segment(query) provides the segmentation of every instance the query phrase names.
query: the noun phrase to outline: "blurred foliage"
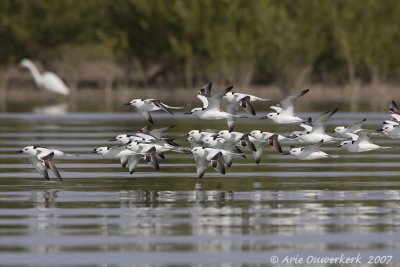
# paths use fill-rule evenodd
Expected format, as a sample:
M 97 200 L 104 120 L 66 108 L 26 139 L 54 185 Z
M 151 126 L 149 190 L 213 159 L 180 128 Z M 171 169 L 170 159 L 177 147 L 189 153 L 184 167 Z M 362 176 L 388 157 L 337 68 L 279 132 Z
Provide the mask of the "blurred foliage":
M 116 0 L 112 1 L 94 0 L 67 0 L 63 1 L 41 0 L 0 0 L 0 65 L 5 66 L 16 64 L 20 59 L 27 57 L 44 62 L 62 60 L 69 57 L 61 54 L 79 51 L 78 56 L 83 62 L 94 58 L 116 62 L 125 70 L 127 78 L 139 80 L 145 84 L 190 86 L 209 80 L 247 85 L 251 83 L 278 84 L 284 87 L 297 86 L 307 83 L 319 83 L 338 84 L 359 80 L 365 82 L 389 81 L 396 82 L 399 76 L 400 51 L 397 47 L 400 37 L 400 2 L 396 0 L 339 0 L 331 1 L 309 0 L 298 1 L 294 0 Z

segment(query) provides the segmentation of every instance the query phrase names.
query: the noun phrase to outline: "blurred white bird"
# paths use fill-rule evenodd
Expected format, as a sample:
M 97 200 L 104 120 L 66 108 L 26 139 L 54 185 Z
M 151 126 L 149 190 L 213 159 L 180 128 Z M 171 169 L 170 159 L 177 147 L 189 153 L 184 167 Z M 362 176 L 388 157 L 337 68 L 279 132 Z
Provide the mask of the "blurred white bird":
M 61 79 L 55 74 L 51 72 L 44 72 L 41 74 L 36 66 L 33 62 L 28 59 L 23 59 L 20 63 L 20 67 L 26 68 L 30 71 L 34 79 L 36 86 L 47 91 L 63 95 L 67 95 L 71 94 L 69 89 Z

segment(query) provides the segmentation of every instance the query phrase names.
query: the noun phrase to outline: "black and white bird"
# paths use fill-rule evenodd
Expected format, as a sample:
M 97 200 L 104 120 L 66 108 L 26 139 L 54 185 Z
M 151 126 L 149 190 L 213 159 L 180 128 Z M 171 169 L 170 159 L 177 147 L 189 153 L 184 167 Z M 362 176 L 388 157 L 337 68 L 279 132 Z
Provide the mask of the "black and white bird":
M 312 160 L 324 158 L 338 158 L 341 156 L 334 155 L 330 155 L 320 150 L 320 147 L 322 142 L 315 144 L 304 147 L 299 147 L 291 146 L 288 152 L 284 153 L 284 155 L 292 155 L 296 157 L 297 159 L 302 160 Z
M 356 133 L 352 134 L 349 134 L 352 136 L 352 140 L 349 140 L 341 142 L 338 146 L 346 149 L 350 152 L 364 152 L 381 149 L 387 149 L 396 148 L 394 147 L 390 147 L 382 146 L 372 143 L 370 136 L 371 132 L 367 130 L 361 130 Z
M 363 120 L 350 124 L 346 126 L 337 126 L 333 131 L 343 137 L 348 138 L 352 138 L 351 134 L 356 133 L 359 131 L 363 130 L 362 128 L 362 124 L 368 119 L 364 118 Z
M 215 120 L 226 119 L 228 124 L 229 129 L 231 132 L 234 128 L 235 122 L 235 118 L 247 118 L 246 116 L 229 113 L 228 111 L 222 111 L 221 105 L 223 97 L 230 91 L 233 89 L 233 86 L 230 86 L 223 90 L 211 96 L 211 89 L 213 83 L 209 82 L 198 91 L 197 97 L 201 100 L 203 104 L 203 108 L 195 108 L 188 112 L 183 114 L 193 114 L 197 115 L 200 119 L 209 120 Z
M 62 178 L 53 160 L 55 157 L 72 156 L 74 155 L 68 154 L 58 150 L 43 147 L 33 146 L 27 146 L 22 149 L 17 151 L 17 153 L 23 153 L 29 155 L 29 160 L 36 170 L 48 180 L 51 180 L 48 172 L 49 170 L 62 182 Z
M 338 108 L 326 112 L 319 115 L 311 119 L 312 130 L 308 133 L 301 135 L 294 139 L 296 140 L 307 143 L 317 143 L 321 141 L 326 143 L 327 142 L 334 142 L 339 140 L 341 140 L 337 138 L 327 134 L 325 130 L 325 126 L 327 122 L 338 110 Z
M 170 110 L 173 109 L 183 109 L 183 107 L 176 107 L 167 105 L 159 100 L 155 99 L 133 99 L 128 103 L 123 104 L 126 105 L 130 105 L 134 107 L 135 109 L 147 119 L 147 121 L 153 124 L 154 122 L 149 112 L 161 110 L 171 114 L 174 115 L 174 113 Z

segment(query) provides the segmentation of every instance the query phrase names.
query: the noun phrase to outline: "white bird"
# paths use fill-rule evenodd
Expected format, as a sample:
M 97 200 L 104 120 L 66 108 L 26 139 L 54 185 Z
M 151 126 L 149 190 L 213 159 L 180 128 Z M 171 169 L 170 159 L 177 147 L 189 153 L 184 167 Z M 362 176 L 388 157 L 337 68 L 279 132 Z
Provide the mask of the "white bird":
M 218 135 L 214 132 L 210 132 L 203 130 L 192 130 L 187 133 L 182 135 L 183 136 L 188 137 L 192 137 L 195 141 L 199 142 L 203 142 L 203 138 L 215 136 Z
M 247 112 L 253 115 L 256 115 L 256 113 L 253 106 L 252 106 L 251 102 L 260 101 L 268 101 L 271 99 L 265 99 L 257 97 L 253 95 L 240 93 L 234 92 L 227 92 L 223 98 L 223 99 L 227 100 L 230 104 L 231 105 L 240 106 L 244 108 Z
M 312 127 L 313 128 L 311 123 L 312 119 L 311 117 L 308 117 L 307 120 L 302 122 L 302 123 L 298 125 L 303 128 L 303 131 L 294 131 L 290 134 L 289 134 L 288 138 L 293 139 L 294 139 L 302 135 L 304 135 L 310 133 L 312 131 Z
M 209 136 L 211 137 L 207 137 L 203 138 L 203 146 L 204 146 L 216 149 L 222 149 L 236 154 L 242 156 L 240 157 L 246 158 L 246 157 L 243 153 L 237 146 L 235 141 L 228 141 L 221 137 L 213 136 L 214 137 Z M 225 154 L 223 156 L 227 166 L 231 167 L 235 155 L 233 154 Z
M 226 140 L 226 141 L 235 142 L 233 143 L 239 142 L 241 146 L 245 147 L 252 151 L 256 151 L 256 149 L 254 145 L 250 140 L 249 138 L 249 134 L 246 134 L 238 132 L 233 132 L 226 130 L 222 130 L 218 132 L 218 137 L 220 137 Z
M 257 151 L 253 151 L 253 155 L 257 165 L 258 164 L 260 163 L 263 150 L 266 144 L 269 144 L 270 147 L 279 152 L 282 153 L 282 149 L 279 140 L 279 136 L 278 134 L 274 134 L 272 135 L 266 139 L 262 140 L 253 138 L 252 136 L 249 136 L 249 140 L 253 143 L 256 150 Z
M 35 146 L 27 146 L 22 149 L 17 151 L 17 153 L 24 153 L 29 155 L 29 159 L 32 164 L 36 170 L 48 180 L 51 180 L 48 173 L 49 169 L 58 179 L 62 181 L 62 178 L 56 166 L 53 161 L 53 157 L 72 156 L 71 154 L 67 154 L 63 152 L 58 150 L 41 147 Z
M 353 136 L 349 135 L 352 133 L 356 133 L 359 131 L 364 130 L 362 129 L 362 125 L 366 120 L 366 118 L 363 119 L 363 120 L 350 124 L 346 126 L 339 126 L 334 129 L 334 131 L 343 137 L 347 138 L 351 138 Z
M 391 124 L 387 123 L 383 125 L 381 129 L 378 130 L 378 132 L 380 132 L 384 135 L 390 138 L 391 139 L 399 139 L 400 137 L 400 128 L 399 124 Z
M 275 133 L 258 130 L 253 130 L 248 134 L 252 137 L 258 140 L 261 140 L 266 141 L 275 134 Z M 283 141 L 288 139 L 288 138 L 282 135 L 278 134 L 277 133 L 278 139 L 278 141 Z
M 330 155 L 320 150 L 320 143 L 316 144 L 315 144 L 305 147 L 299 147 L 291 146 L 289 152 L 283 154 L 286 155 L 292 155 L 299 159 L 300 160 L 311 160 L 323 158 L 337 158 L 341 156 L 331 155 Z
M 28 59 L 23 59 L 20 63 L 20 64 L 23 68 L 27 68 L 31 73 L 35 82 L 36 86 L 47 91 L 63 95 L 67 95 L 71 94 L 69 89 L 61 79 L 55 74 L 51 72 L 44 72 L 41 74 L 36 66 L 33 62 Z
M 93 152 L 101 155 L 108 159 L 116 158 L 120 159 L 121 164 L 123 168 L 128 167 L 130 174 L 134 172 L 138 164 L 140 159 L 144 159 L 149 165 L 158 170 L 159 168 L 158 162 L 155 153 L 155 148 L 149 149 L 148 151 L 138 152 L 133 151 L 129 149 L 124 145 L 120 146 L 104 147 L 95 148 Z
M 159 100 L 155 99 L 133 99 L 128 103 L 123 104 L 125 105 L 129 105 L 133 106 L 136 110 L 144 116 L 149 122 L 153 124 L 154 122 L 150 114 L 150 112 L 155 111 L 162 110 L 173 115 L 175 114 L 169 109 L 183 109 L 183 107 L 179 107 L 169 106 Z
M 338 138 L 328 135 L 325 131 L 325 127 L 326 123 L 332 116 L 334 114 L 338 111 L 338 108 L 334 109 L 334 110 L 326 112 L 320 115 L 319 115 L 311 120 L 312 128 L 310 132 L 303 135 L 298 136 L 298 137 L 294 139 L 296 140 L 307 143 L 317 143 L 321 141 L 324 142 L 333 142 L 339 140 Z
M 228 126 L 231 132 L 233 130 L 235 122 L 232 118 L 247 118 L 246 116 L 238 115 L 227 112 L 221 110 L 221 103 L 224 95 L 232 90 L 233 86 L 230 86 L 224 90 L 216 94 L 211 96 L 211 83 L 209 82 L 199 90 L 199 94 L 197 96 L 203 103 L 203 108 L 195 108 L 188 112 L 183 114 L 193 114 L 197 115 L 201 119 L 208 120 L 212 120 L 227 119 Z
M 130 143 L 131 142 L 143 142 L 146 140 L 142 137 L 139 137 L 134 135 L 128 134 L 122 134 L 118 135 L 114 138 L 113 138 L 108 141 L 117 141 L 122 145 L 126 145 Z
M 191 151 L 194 157 L 196 164 L 196 171 L 199 178 L 202 178 L 206 171 L 208 165 L 210 165 L 221 174 L 226 174 L 225 168 L 225 164 L 223 156 L 225 155 L 232 154 L 236 155 L 236 154 L 220 149 L 196 147 L 195 147 L 191 149 Z
M 352 136 L 352 140 L 344 141 L 339 144 L 338 147 L 342 147 L 346 149 L 350 152 L 363 152 L 381 149 L 386 149 L 395 148 L 393 147 L 385 147 L 374 144 L 370 139 L 370 138 L 369 134 L 367 130 L 361 130 L 354 134 L 349 134 Z
M 262 117 L 261 119 L 271 119 L 274 123 L 281 124 L 288 124 L 301 123 L 303 120 L 299 117 L 294 114 L 294 106 L 298 98 L 306 94 L 310 89 L 306 89 L 296 94 L 289 96 L 286 97 L 280 101 L 280 106 L 270 106 L 277 112 L 268 113 L 267 116 Z

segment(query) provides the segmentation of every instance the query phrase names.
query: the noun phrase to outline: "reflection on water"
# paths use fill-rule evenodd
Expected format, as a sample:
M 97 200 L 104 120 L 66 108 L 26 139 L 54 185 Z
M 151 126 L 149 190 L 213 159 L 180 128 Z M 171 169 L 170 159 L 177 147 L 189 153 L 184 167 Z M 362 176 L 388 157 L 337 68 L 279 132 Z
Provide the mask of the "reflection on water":
M 53 104 L 42 106 L 37 106 L 33 108 L 33 112 L 35 113 L 42 114 L 55 115 L 59 115 L 66 114 L 68 111 L 68 103 L 59 103 L 57 104 Z
M 400 248 L 400 192 L 398 151 L 390 150 L 350 155 L 329 145 L 326 150 L 345 156 L 340 159 L 303 162 L 271 152 L 266 152 L 259 166 L 239 157 L 224 177 L 210 170 L 201 181 L 196 178 L 193 160 L 185 154 L 168 154 L 159 172 L 155 172 L 145 164 L 140 164 L 137 173 L 130 175 L 122 170 L 118 162 L 104 159 L 88 153 L 89 148 L 102 144 L 118 133 L 132 131 L 132 124 L 139 129 L 142 120 L 131 122 L 131 114 L 110 114 L 102 116 L 95 114 L 70 114 L 59 118 L 25 114 L 19 117 L 2 115 L 0 129 L 0 264 L 4 266 L 171 266 L 182 265 L 211 266 L 268 265 L 271 256 L 340 256 L 340 252 L 352 255 L 359 253 L 367 259 L 369 255 L 392 255 L 396 258 L 388 265 L 397 266 L 400 260 L 397 255 Z M 65 179 L 62 183 L 44 181 L 21 156 L 13 152 L 27 143 L 53 144 L 70 153 L 80 154 L 79 158 L 70 158 L 57 163 Z M 179 123 L 171 135 L 179 139 L 180 134 L 195 126 L 186 120 Z M 242 131 L 256 128 L 271 129 L 271 124 L 257 125 L 253 122 L 242 125 Z M 351 114 L 339 114 L 333 124 L 360 118 Z M 374 129 L 385 114 L 371 114 L 372 119 L 368 127 Z M 378 138 L 376 142 L 395 145 L 395 141 Z M 162 120 L 160 124 L 169 125 L 170 121 Z

